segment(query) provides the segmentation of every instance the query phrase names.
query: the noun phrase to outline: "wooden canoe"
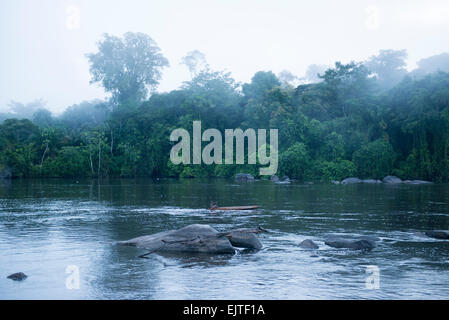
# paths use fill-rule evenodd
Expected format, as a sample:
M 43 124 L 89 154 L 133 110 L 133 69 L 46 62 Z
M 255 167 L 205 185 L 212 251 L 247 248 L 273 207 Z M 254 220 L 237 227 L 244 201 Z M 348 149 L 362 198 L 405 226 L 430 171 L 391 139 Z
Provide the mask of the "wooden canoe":
M 234 210 L 253 210 L 258 208 L 261 206 L 232 206 L 230 207 L 211 207 L 210 210 L 221 210 L 225 211 Z

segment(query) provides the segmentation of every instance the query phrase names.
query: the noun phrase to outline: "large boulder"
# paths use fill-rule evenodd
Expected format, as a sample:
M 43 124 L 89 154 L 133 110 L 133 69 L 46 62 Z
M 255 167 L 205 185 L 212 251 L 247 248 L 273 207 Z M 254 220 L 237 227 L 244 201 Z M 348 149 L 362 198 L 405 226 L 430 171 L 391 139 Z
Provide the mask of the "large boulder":
M 201 253 L 212 253 L 216 254 L 223 253 L 233 253 L 236 251 L 227 238 L 223 237 L 217 237 L 218 231 L 208 225 L 193 224 L 177 230 L 172 230 L 135 238 L 125 241 L 118 242 L 119 245 L 129 245 L 147 249 L 153 252 L 178 252 Z
M 305 249 L 318 249 L 319 247 L 313 240 L 307 239 L 303 241 L 298 245 L 302 248 Z
M 429 231 L 426 231 L 425 234 L 429 237 L 433 238 L 438 239 L 448 240 L 449 238 L 449 231 L 443 230 L 433 230 Z
M 399 178 L 395 176 L 387 176 L 385 177 L 384 177 L 382 181 L 384 182 L 382 183 L 393 184 L 398 184 L 402 183 L 402 180 Z
M 263 232 L 269 232 L 260 226 L 256 228 L 243 228 L 231 230 L 226 232 L 222 232 L 218 234 L 218 237 L 222 237 L 225 236 L 231 243 L 233 247 L 242 248 L 260 250 L 262 247 L 262 245 L 256 234 Z
M 254 176 L 250 174 L 240 173 L 239 173 L 235 175 L 235 180 L 238 181 L 252 181 L 254 180 Z
M 347 178 L 341 181 L 341 184 L 354 184 L 361 183 L 362 181 L 361 179 L 354 177 L 350 177 L 348 178 Z
M 120 245 L 125 245 L 134 246 L 147 249 L 151 252 L 176 252 L 199 253 L 221 254 L 224 253 L 234 253 L 237 247 L 261 250 L 262 246 L 259 239 L 254 235 L 262 231 L 266 231 L 262 228 L 252 229 L 239 229 L 221 233 L 208 225 L 193 224 L 180 229 L 161 232 L 151 235 L 143 236 L 124 241 L 116 242 Z
M 262 244 L 258 238 L 254 233 L 250 233 L 242 231 L 230 231 L 226 236 L 230 242 L 232 246 L 239 248 L 243 248 L 259 250 L 262 248 Z

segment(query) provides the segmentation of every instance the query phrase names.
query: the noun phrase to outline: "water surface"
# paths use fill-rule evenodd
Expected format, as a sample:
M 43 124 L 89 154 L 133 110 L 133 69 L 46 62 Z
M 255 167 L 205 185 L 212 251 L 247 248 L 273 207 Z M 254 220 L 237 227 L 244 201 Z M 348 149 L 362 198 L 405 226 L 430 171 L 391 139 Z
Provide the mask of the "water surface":
M 240 184 L 227 180 L 141 180 L 20 180 L 0 182 L 0 299 L 449 299 L 449 242 L 425 237 L 422 232 L 431 229 L 449 229 L 449 185 L 306 185 L 302 184 L 276 185 L 266 180 Z M 238 253 L 234 255 L 150 255 L 148 259 L 137 258 L 146 251 L 130 247 L 115 246 L 114 242 L 165 230 L 179 228 L 193 223 L 209 224 L 220 231 L 243 227 L 263 226 L 272 232 L 260 236 L 264 248 L 256 253 Z M 324 244 L 324 238 L 330 234 L 349 235 L 374 235 L 382 239 L 377 248 L 368 253 L 331 248 Z M 211 200 L 225 206 L 258 204 L 261 210 L 211 213 L 207 208 Z M 79 268 L 80 288 L 71 290 L 66 288 L 66 267 L 73 265 Z M 377 266 L 380 271 L 380 289 L 366 289 L 367 266 Z M 297 247 L 303 239 L 312 239 L 321 247 L 315 252 Z M 30 276 L 23 282 L 10 281 L 6 276 L 19 270 Z

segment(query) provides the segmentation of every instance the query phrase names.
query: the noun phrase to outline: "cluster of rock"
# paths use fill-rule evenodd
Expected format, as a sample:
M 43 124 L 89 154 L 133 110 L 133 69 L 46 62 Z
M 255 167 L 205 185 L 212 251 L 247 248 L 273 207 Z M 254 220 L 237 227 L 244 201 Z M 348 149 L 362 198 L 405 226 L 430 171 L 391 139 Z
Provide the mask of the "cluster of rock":
M 345 179 L 340 182 L 340 181 L 333 180 L 332 183 L 335 184 L 356 184 L 360 183 L 373 184 L 382 184 L 380 183 L 389 184 L 412 184 L 416 185 L 427 184 L 432 184 L 432 182 L 420 180 L 402 180 L 399 178 L 395 176 L 387 176 L 382 179 L 383 180 L 375 179 L 362 179 L 355 177 L 350 177 Z
M 369 251 L 375 248 L 377 244 L 381 239 L 375 236 L 361 236 L 357 237 L 347 236 L 344 237 L 340 236 L 330 236 L 325 239 L 324 243 L 328 246 L 340 249 L 360 250 Z M 424 233 L 427 237 L 442 240 L 449 240 L 449 231 L 445 230 L 431 230 Z M 318 249 L 319 247 L 314 241 L 310 239 L 306 239 L 299 244 L 299 247 L 306 249 Z
M 254 181 L 255 179 L 253 175 L 245 173 L 239 173 L 234 176 L 235 181 L 239 182 Z M 290 178 L 287 176 L 286 175 L 281 178 L 275 175 L 273 175 L 270 177 L 270 181 L 274 182 L 276 184 L 290 184 L 291 182 Z
M 117 242 L 117 244 L 122 245 L 135 246 L 149 250 L 149 252 L 139 257 L 144 257 L 149 254 L 156 252 L 173 252 L 196 253 L 219 254 L 232 254 L 236 252 L 237 248 L 243 248 L 255 250 L 260 250 L 262 245 L 256 234 L 268 231 L 260 227 L 236 229 L 224 232 L 219 232 L 208 225 L 193 224 L 180 229 L 161 232 L 154 234 Z M 373 236 L 330 236 L 325 239 L 324 243 L 332 248 L 369 251 L 375 248 L 380 238 Z M 443 230 L 433 230 L 424 232 L 427 237 L 443 240 L 449 240 L 449 231 Z M 320 248 L 312 239 L 306 239 L 299 244 L 300 248 L 314 250 Z M 15 281 L 21 281 L 29 277 L 22 272 L 17 272 L 6 277 Z
M 380 241 L 380 238 L 372 236 L 349 237 L 349 236 L 344 237 L 340 236 L 331 236 L 326 238 L 324 242 L 328 246 L 340 249 L 361 250 L 369 251 L 377 246 L 376 242 Z M 298 244 L 300 248 L 307 249 L 318 249 L 319 247 L 313 240 L 307 239 Z
M 341 181 L 335 180 L 331 181 L 332 184 L 344 184 L 342 185 L 351 184 L 361 184 L 359 183 L 368 184 L 409 184 L 414 185 L 433 184 L 429 181 L 419 180 L 402 180 L 395 176 L 385 176 L 382 180 L 376 179 L 361 179 L 357 177 L 349 177 Z M 292 180 L 288 176 L 284 176 L 281 178 L 275 175 L 270 177 L 270 180 L 276 184 L 290 184 Z M 235 181 L 241 182 L 246 181 L 254 181 L 255 179 L 253 175 L 244 173 L 239 173 L 234 176 Z
M 254 181 L 255 179 L 253 175 L 244 173 L 240 173 L 236 174 L 235 177 L 234 177 L 236 181 Z
M 267 231 L 260 227 L 253 229 L 237 229 L 224 232 L 219 232 L 209 225 L 192 224 L 180 229 L 161 232 L 152 235 L 142 236 L 125 241 L 121 241 L 116 244 L 134 246 L 144 248 L 150 251 L 149 253 L 158 252 L 177 252 L 200 253 L 220 254 L 229 253 L 235 253 L 236 248 L 242 248 L 260 250 L 262 245 L 256 234 Z

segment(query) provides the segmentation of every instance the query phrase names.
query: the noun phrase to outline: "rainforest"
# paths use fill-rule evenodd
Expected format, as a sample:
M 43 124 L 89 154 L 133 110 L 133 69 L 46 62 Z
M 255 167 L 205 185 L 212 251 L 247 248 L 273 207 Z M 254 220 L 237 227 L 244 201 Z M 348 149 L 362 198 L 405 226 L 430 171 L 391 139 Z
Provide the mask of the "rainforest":
M 279 165 L 277 174 L 301 181 L 317 181 L 326 182 L 356 176 L 361 178 L 380 179 L 387 175 L 394 175 L 404 179 L 421 179 L 439 183 L 448 182 L 449 116 L 449 54 L 442 54 L 421 60 L 412 72 L 405 68 L 406 50 L 382 50 L 365 61 L 338 62 L 318 72 L 313 79 L 298 78 L 286 72 L 277 75 L 270 71 L 258 71 L 247 84 L 234 81 L 230 72 L 212 69 L 204 60 L 204 56 L 192 53 L 186 55 L 184 62 L 191 72 L 191 79 L 175 90 L 158 93 L 157 88 L 163 69 L 170 64 L 152 38 L 148 34 L 127 32 L 123 37 L 105 35 L 98 43 L 98 52 L 85 55 L 90 65 L 91 83 L 101 85 L 109 95 L 103 100 L 85 101 L 68 107 L 59 115 L 52 114 L 41 99 L 28 104 L 11 101 L 9 113 L 0 113 L 0 176 L 5 178 L 76 177 L 102 178 L 107 177 L 176 177 L 185 178 L 230 177 L 243 172 L 259 177 L 261 164 L 231 164 L 173 164 L 170 160 L 170 151 L 176 142 L 170 141 L 170 132 L 181 127 L 192 134 L 192 121 L 201 121 L 203 128 L 215 128 L 223 134 L 227 128 L 277 129 L 279 136 Z M 27 110 L 26 116 L 20 110 Z

